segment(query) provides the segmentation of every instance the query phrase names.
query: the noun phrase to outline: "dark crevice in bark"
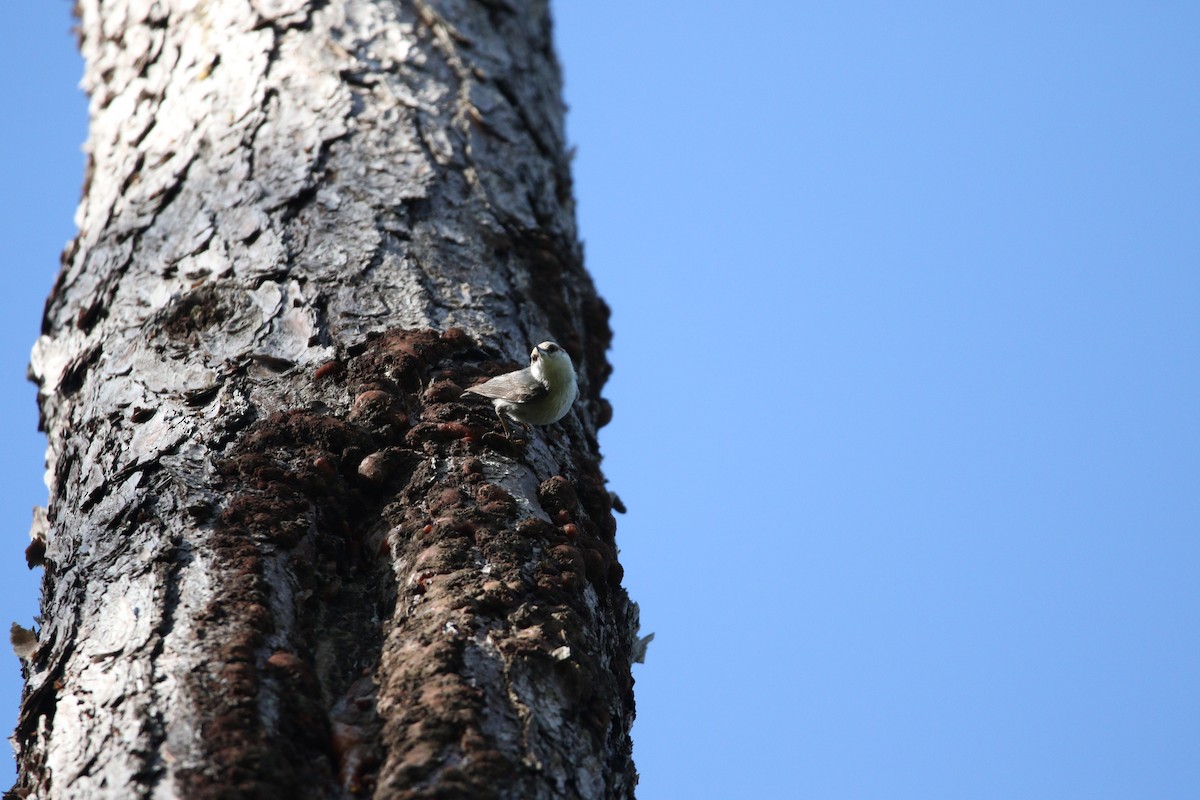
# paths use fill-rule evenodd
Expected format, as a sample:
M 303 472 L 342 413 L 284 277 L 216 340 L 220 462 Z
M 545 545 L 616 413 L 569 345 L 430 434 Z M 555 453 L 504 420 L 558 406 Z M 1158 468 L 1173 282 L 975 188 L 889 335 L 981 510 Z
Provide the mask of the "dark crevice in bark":
M 280 23 L 277 17 L 259 17 L 259 22 L 252 28 L 256 30 L 267 28 L 272 29 L 278 38 L 290 30 L 305 31 L 312 29 L 314 15 L 329 5 L 330 0 L 308 0 L 301 13 L 302 14 L 297 20 Z
M 189 558 L 183 551 L 184 540 L 177 535 L 166 535 L 167 524 L 157 514 L 153 519 L 163 539 L 163 550 L 156 556 L 153 568 L 161 577 L 162 595 L 158 622 L 154 630 L 149 653 L 150 664 L 157 665 L 164 650 L 164 639 L 172 631 L 176 612 L 180 604 L 179 576 L 181 567 Z M 142 760 L 142 766 L 132 777 L 148 791 L 160 783 L 168 772 L 168 765 L 163 750 L 167 740 L 167 725 L 162 709 L 162 698 L 157 685 L 168 677 L 155 668 L 146 687 L 147 699 L 146 708 L 154 709 L 147 718 L 148 739 L 136 753 Z
M 72 362 L 63 373 L 59 383 L 59 392 L 68 397 L 78 392 L 82 387 L 89 371 L 98 361 L 102 353 L 101 347 L 97 345 L 89 350 L 81 357 Z
M 543 132 L 539 126 L 534 123 L 517 92 L 506 80 L 497 78 L 490 82 L 507 101 L 522 124 L 523 128 L 542 156 L 546 158 L 548 163 L 555 164 L 561 157 L 562 151 L 561 147 L 553 145 L 545 140 Z
M 279 90 L 272 86 L 267 86 L 259 103 L 256 122 L 245 132 L 245 143 L 244 154 L 247 180 L 253 181 L 258 180 L 257 168 L 258 138 L 264 126 L 272 119 L 268 111 Z

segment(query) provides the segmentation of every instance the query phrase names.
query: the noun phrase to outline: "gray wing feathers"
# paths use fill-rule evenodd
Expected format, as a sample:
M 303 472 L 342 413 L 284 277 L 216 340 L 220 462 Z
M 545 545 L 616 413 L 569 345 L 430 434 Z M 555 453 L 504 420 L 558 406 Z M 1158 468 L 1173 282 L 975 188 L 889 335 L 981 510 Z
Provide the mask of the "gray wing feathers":
M 465 393 L 474 394 L 489 398 L 497 398 L 516 403 L 527 403 L 548 395 L 548 389 L 540 382 L 533 378 L 531 371 L 527 368 L 525 369 L 495 377 L 479 385 L 466 389 Z

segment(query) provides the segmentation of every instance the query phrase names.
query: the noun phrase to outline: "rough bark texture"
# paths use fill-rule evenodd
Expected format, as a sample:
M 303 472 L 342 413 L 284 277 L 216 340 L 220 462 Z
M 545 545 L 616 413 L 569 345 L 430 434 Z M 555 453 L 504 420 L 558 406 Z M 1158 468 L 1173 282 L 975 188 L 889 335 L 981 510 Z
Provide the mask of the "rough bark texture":
M 43 616 L 15 738 L 22 797 L 119 798 L 626 798 L 633 797 L 631 652 L 637 615 L 620 584 L 611 501 L 600 470 L 596 432 L 611 414 L 599 394 L 607 373 L 608 312 L 584 270 L 574 227 L 560 88 L 546 3 L 538 0 L 344 0 L 79 0 L 81 40 L 91 101 L 90 163 L 77 238 L 67 250 L 33 357 L 49 451 L 50 506 L 29 553 L 45 569 Z M 581 398 L 566 419 L 515 444 L 500 436 L 490 405 L 460 400 L 462 386 L 525 363 L 530 345 L 547 338 L 564 344 L 580 369 Z

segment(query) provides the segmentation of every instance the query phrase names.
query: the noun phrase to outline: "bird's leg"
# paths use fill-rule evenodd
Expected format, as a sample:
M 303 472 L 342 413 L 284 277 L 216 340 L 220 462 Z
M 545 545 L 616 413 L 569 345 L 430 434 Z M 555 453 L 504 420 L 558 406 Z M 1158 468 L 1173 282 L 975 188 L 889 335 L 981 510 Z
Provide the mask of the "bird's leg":
M 511 441 L 512 439 L 510 430 L 499 408 L 496 408 L 496 414 L 500 421 L 506 437 Z

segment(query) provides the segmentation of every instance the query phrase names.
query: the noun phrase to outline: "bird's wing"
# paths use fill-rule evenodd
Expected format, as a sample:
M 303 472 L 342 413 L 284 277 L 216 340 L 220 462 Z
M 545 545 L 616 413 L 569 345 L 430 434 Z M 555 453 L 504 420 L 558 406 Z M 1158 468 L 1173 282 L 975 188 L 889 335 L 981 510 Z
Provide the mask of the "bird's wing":
M 498 376 L 478 385 L 465 390 L 465 393 L 478 395 L 489 398 L 498 398 L 517 403 L 533 402 L 549 393 L 547 387 L 533 377 L 529 368 L 518 371 Z

